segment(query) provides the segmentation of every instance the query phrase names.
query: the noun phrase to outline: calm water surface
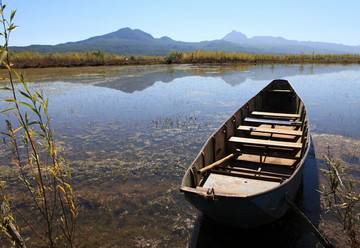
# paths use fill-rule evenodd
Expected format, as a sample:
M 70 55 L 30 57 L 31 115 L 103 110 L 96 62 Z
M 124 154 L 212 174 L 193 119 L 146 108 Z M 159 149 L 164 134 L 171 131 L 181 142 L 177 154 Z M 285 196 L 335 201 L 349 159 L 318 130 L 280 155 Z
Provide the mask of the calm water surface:
M 319 171 L 324 162 L 323 155 L 327 154 L 329 147 L 334 160 L 354 169 L 353 177 L 360 178 L 360 139 L 360 67 L 356 65 L 344 66 L 337 65 L 325 66 L 306 65 L 250 66 L 200 66 L 181 65 L 171 66 L 107 67 L 25 70 L 31 89 L 43 89 L 45 94 L 50 97 L 50 112 L 52 116 L 52 126 L 55 130 L 59 147 L 66 149 L 66 157 L 73 167 L 74 180 L 81 206 L 78 224 L 79 247 L 221 247 L 240 242 L 246 247 L 256 247 L 270 244 L 282 247 L 316 247 L 317 243 L 310 233 L 301 227 L 296 216 L 290 212 L 281 220 L 268 226 L 253 231 L 231 230 L 207 219 L 188 204 L 179 192 L 179 186 L 183 173 L 195 157 L 209 135 L 243 104 L 272 80 L 278 78 L 288 79 L 307 105 L 313 142 L 313 146 L 305 170 L 303 189 L 299 196 L 298 203 L 303 210 L 322 231 L 332 236 L 331 223 L 320 224 L 320 199 L 316 190 L 323 181 Z M 0 164 L 2 171 L 10 173 L 5 149 L 2 145 Z M 0 99 L 7 99 L 6 92 L 0 92 Z M 1 124 L 10 115 L 1 115 Z M 264 234 L 264 239 L 257 239 L 259 232 Z M 6 107 L 3 102 L 0 111 Z

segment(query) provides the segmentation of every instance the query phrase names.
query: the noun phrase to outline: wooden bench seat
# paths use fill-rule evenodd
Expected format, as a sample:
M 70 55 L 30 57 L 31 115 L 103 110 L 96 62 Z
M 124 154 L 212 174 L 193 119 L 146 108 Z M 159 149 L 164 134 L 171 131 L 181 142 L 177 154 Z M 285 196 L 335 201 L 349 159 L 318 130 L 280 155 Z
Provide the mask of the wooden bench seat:
M 296 159 L 282 158 L 269 156 L 263 155 L 246 154 L 242 154 L 236 158 L 236 161 L 247 162 L 258 163 L 270 165 L 275 165 L 288 166 L 290 167 L 294 165 L 298 160 Z
M 254 174 L 260 176 L 264 175 L 267 176 L 277 177 L 284 178 L 290 178 L 291 176 L 291 174 L 278 173 L 274 172 L 267 171 L 261 170 L 256 170 L 247 168 L 235 167 L 219 167 L 220 170 L 223 170 L 233 172 L 238 172 L 243 173 Z
M 272 92 L 285 93 L 293 93 L 293 91 L 288 89 L 275 89 L 271 90 L 268 90 L 268 92 Z
M 291 130 L 274 128 L 266 127 L 257 127 L 241 125 L 237 128 L 240 131 L 260 132 L 262 133 L 281 134 L 285 135 L 302 136 L 303 132 L 298 130 Z
M 263 124 L 277 125 L 292 126 L 299 126 L 303 123 L 299 121 L 294 121 L 276 120 L 268 119 L 254 118 L 246 117 L 244 120 L 245 122 L 249 122 Z
M 300 149 L 296 149 L 291 152 L 288 151 L 290 150 L 282 150 L 278 149 L 278 147 L 254 146 L 255 147 L 249 146 L 243 146 L 242 148 L 241 146 L 241 151 L 245 154 L 261 156 L 267 156 L 277 158 L 295 159 L 295 160 L 299 161 L 300 157 Z M 266 149 L 266 151 L 263 150 Z
M 276 118 L 286 118 L 290 119 L 295 118 L 300 118 L 300 114 L 281 113 L 268 112 L 254 111 L 251 114 L 255 116 L 271 117 Z
M 210 173 L 213 174 L 219 174 L 228 176 L 233 177 L 237 177 L 254 179 L 268 181 L 282 182 L 284 179 L 284 177 L 281 177 L 273 175 L 266 175 L 252 172 L 236 171 L 236 169 L 228 169 L 227 167 L 227 170 L 210 170 Z
M 240 143 L 241 144 L 256 145 L 270 147 L 288 148 L 295 149 L 301 149 L 302 147 L 302 143 L 289 142 L 279 141 L 268 140 L 258 139 L 246 138 L 236 137 L 234 136 L 229 139 L 230 142 Z

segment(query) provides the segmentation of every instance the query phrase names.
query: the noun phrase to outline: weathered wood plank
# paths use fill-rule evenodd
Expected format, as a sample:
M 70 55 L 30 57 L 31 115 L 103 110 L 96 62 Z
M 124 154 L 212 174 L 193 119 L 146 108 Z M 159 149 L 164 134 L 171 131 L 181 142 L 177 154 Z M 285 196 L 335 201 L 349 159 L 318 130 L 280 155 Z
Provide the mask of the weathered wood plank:
M 238 172 L 242 172 L 251 174 L 269 176 L 274 177 L 285 178 L 289 178 L 292 176 L 288 174 L 279 173 L 264 171 L 260 171 L 246 168 L 236 167 L 219 167 L 219 169 L 233 171 Z
M 266 127 L 257 127 L 241 125 L 237 128 L 240 131 L 250 131 L 266 133 L 279 134 L 290 135 L 297 136 L 301 136 L 303 132 L 302 131 L 286 129 L 282 129 Z
M 287 89 L 274 89 L 272 90 L 268 90 L 268 92 L 274 92 L 287 93 L 291 93 L 294 91 Z
M 263 155 L 245 154 L 241 154 L 243 155 L 238 156 L 236 160 L 238 161 L 251 162 L 266 164 L 278 165 L 287 166 L 293 166 L 297 161 L 297 159 L 282 158 L 269 156 Z
M 281 178 L 272 176 L 264 175 L 260 176 L 258 175 L 254 175 L 254 173 L 244 172 L 232 172 L 217 170 L 213 170 L 213 169 L 209 171 L 212 173 L 213 173 L 230 176 L 248 178 L 261 180 L 278 182 L 282 182 L 284 180 Z
M 299 121 L 294 121 L 276 120 L 267 119 L 255 118 L 247 117 L 243 120 L 246 122 L 250 122 L 264 124 L 277 125 L 294 126 L 299 126 L 303 123 Z
M 245 154 L 257 155 L 262 156 L 269 156 L 277 158 L 283 158 L 299 160 L 301 151 L 300 149 L 297 149 L 289 153 L 289 150 L 286 148 L 280 148 L 285 150 L 281 150 L 277 147 L 272 148 L 270 147 L 262 147 L 258 146 L 254 147 L 248 146 L 243 146 L 241 150 Z M 266 151 L 263 150 L 266 149 Z
M 288 148 L 301 149 L 302 147 L 302 143 L 288 142 L 281 141 L 265 140 L 260 139 L 244 138 L 232 136 L 229 140 L 231 142 L 254 145 L 264 146 L 279 147 L 284 148 Z
M 254 111 L 250 114 L 254 115 L 259 116 L 274 117 L 285 118 L 300 118 L 300 114 L 281 113 L 268 112 Z
M 231 159 L 237 155 L 237 153 L 233 153 L 229 155 L 209 165 L 199 170 L 199 173 L 203 173 L 215 167 L 220 165 L 225 162 Z

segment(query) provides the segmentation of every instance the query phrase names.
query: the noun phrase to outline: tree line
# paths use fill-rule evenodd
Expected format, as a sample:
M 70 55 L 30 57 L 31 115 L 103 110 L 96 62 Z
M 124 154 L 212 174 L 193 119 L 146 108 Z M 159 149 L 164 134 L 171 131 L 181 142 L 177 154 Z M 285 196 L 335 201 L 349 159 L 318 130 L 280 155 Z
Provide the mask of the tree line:
M 80 52 L 54 53 L 43 54 L 38 52 L 25 51 L 20 53 L 14 53 L 10 51 L 14 68 L 35 68 L 58 67 L 96 66 L 105 65 L 135 65 L 139 64 L 143 65 L 152 64 L 193 63 L 230 63 L 259 64 L 282 63 L 286 64 L 293 63 L 317 63 L 321 64 L 334 63 L 360 63 L 360 54 L 315 54 L 314 52 L 310 54 L 286 54 L 282 55 L 274 54 L 261 54 L 241 53 L 221 51 L 209 51 L 205 50 L 189 51 L 185 53 L 181 51 L 172 51 L 166 56 L 147 56 L 133 55 L 125 56 L 105 53 L 103 50 L 88 52 L 83 53 Z

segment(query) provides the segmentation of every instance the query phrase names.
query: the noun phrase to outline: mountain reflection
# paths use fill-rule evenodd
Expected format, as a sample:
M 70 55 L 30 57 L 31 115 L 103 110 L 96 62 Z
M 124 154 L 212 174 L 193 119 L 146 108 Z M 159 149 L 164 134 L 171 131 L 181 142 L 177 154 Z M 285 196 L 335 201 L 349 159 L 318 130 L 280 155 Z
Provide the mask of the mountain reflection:
M 138 68 L 134 67 L 132 72 L 131 68 L 128 74 L 117 77 L 111 77 L 102 82 L 97 83 L 96 86 L 109 88 L 119 90 L 126 93 L 132 93 L 136 91 L 142 91 L 152 86 L 157 82 L 169 83 L 176 79 L 190 76 L 213 77 L 220 77 L 223 81 L 232 86 L 238 85 L 249 79 L 254 80 L 261 80 L 270 81 L 277 78 L 284 78 L 299 75 L 306 75 L 323 74 L 331 72 L 334 73 L 346 70 L 357 70 L 356 65 L 343 66 L 345 65 L 332 65 L 330 69 L 328 66 L 306 65 L 262 65 L 258 66 L 254 65 L 228 66 L 209 66 L 203 65 L 194 67 L 190 65 L 181 65 L 177 66 L 156 66 L 152 71 L 151 66 L 146 68 Z

